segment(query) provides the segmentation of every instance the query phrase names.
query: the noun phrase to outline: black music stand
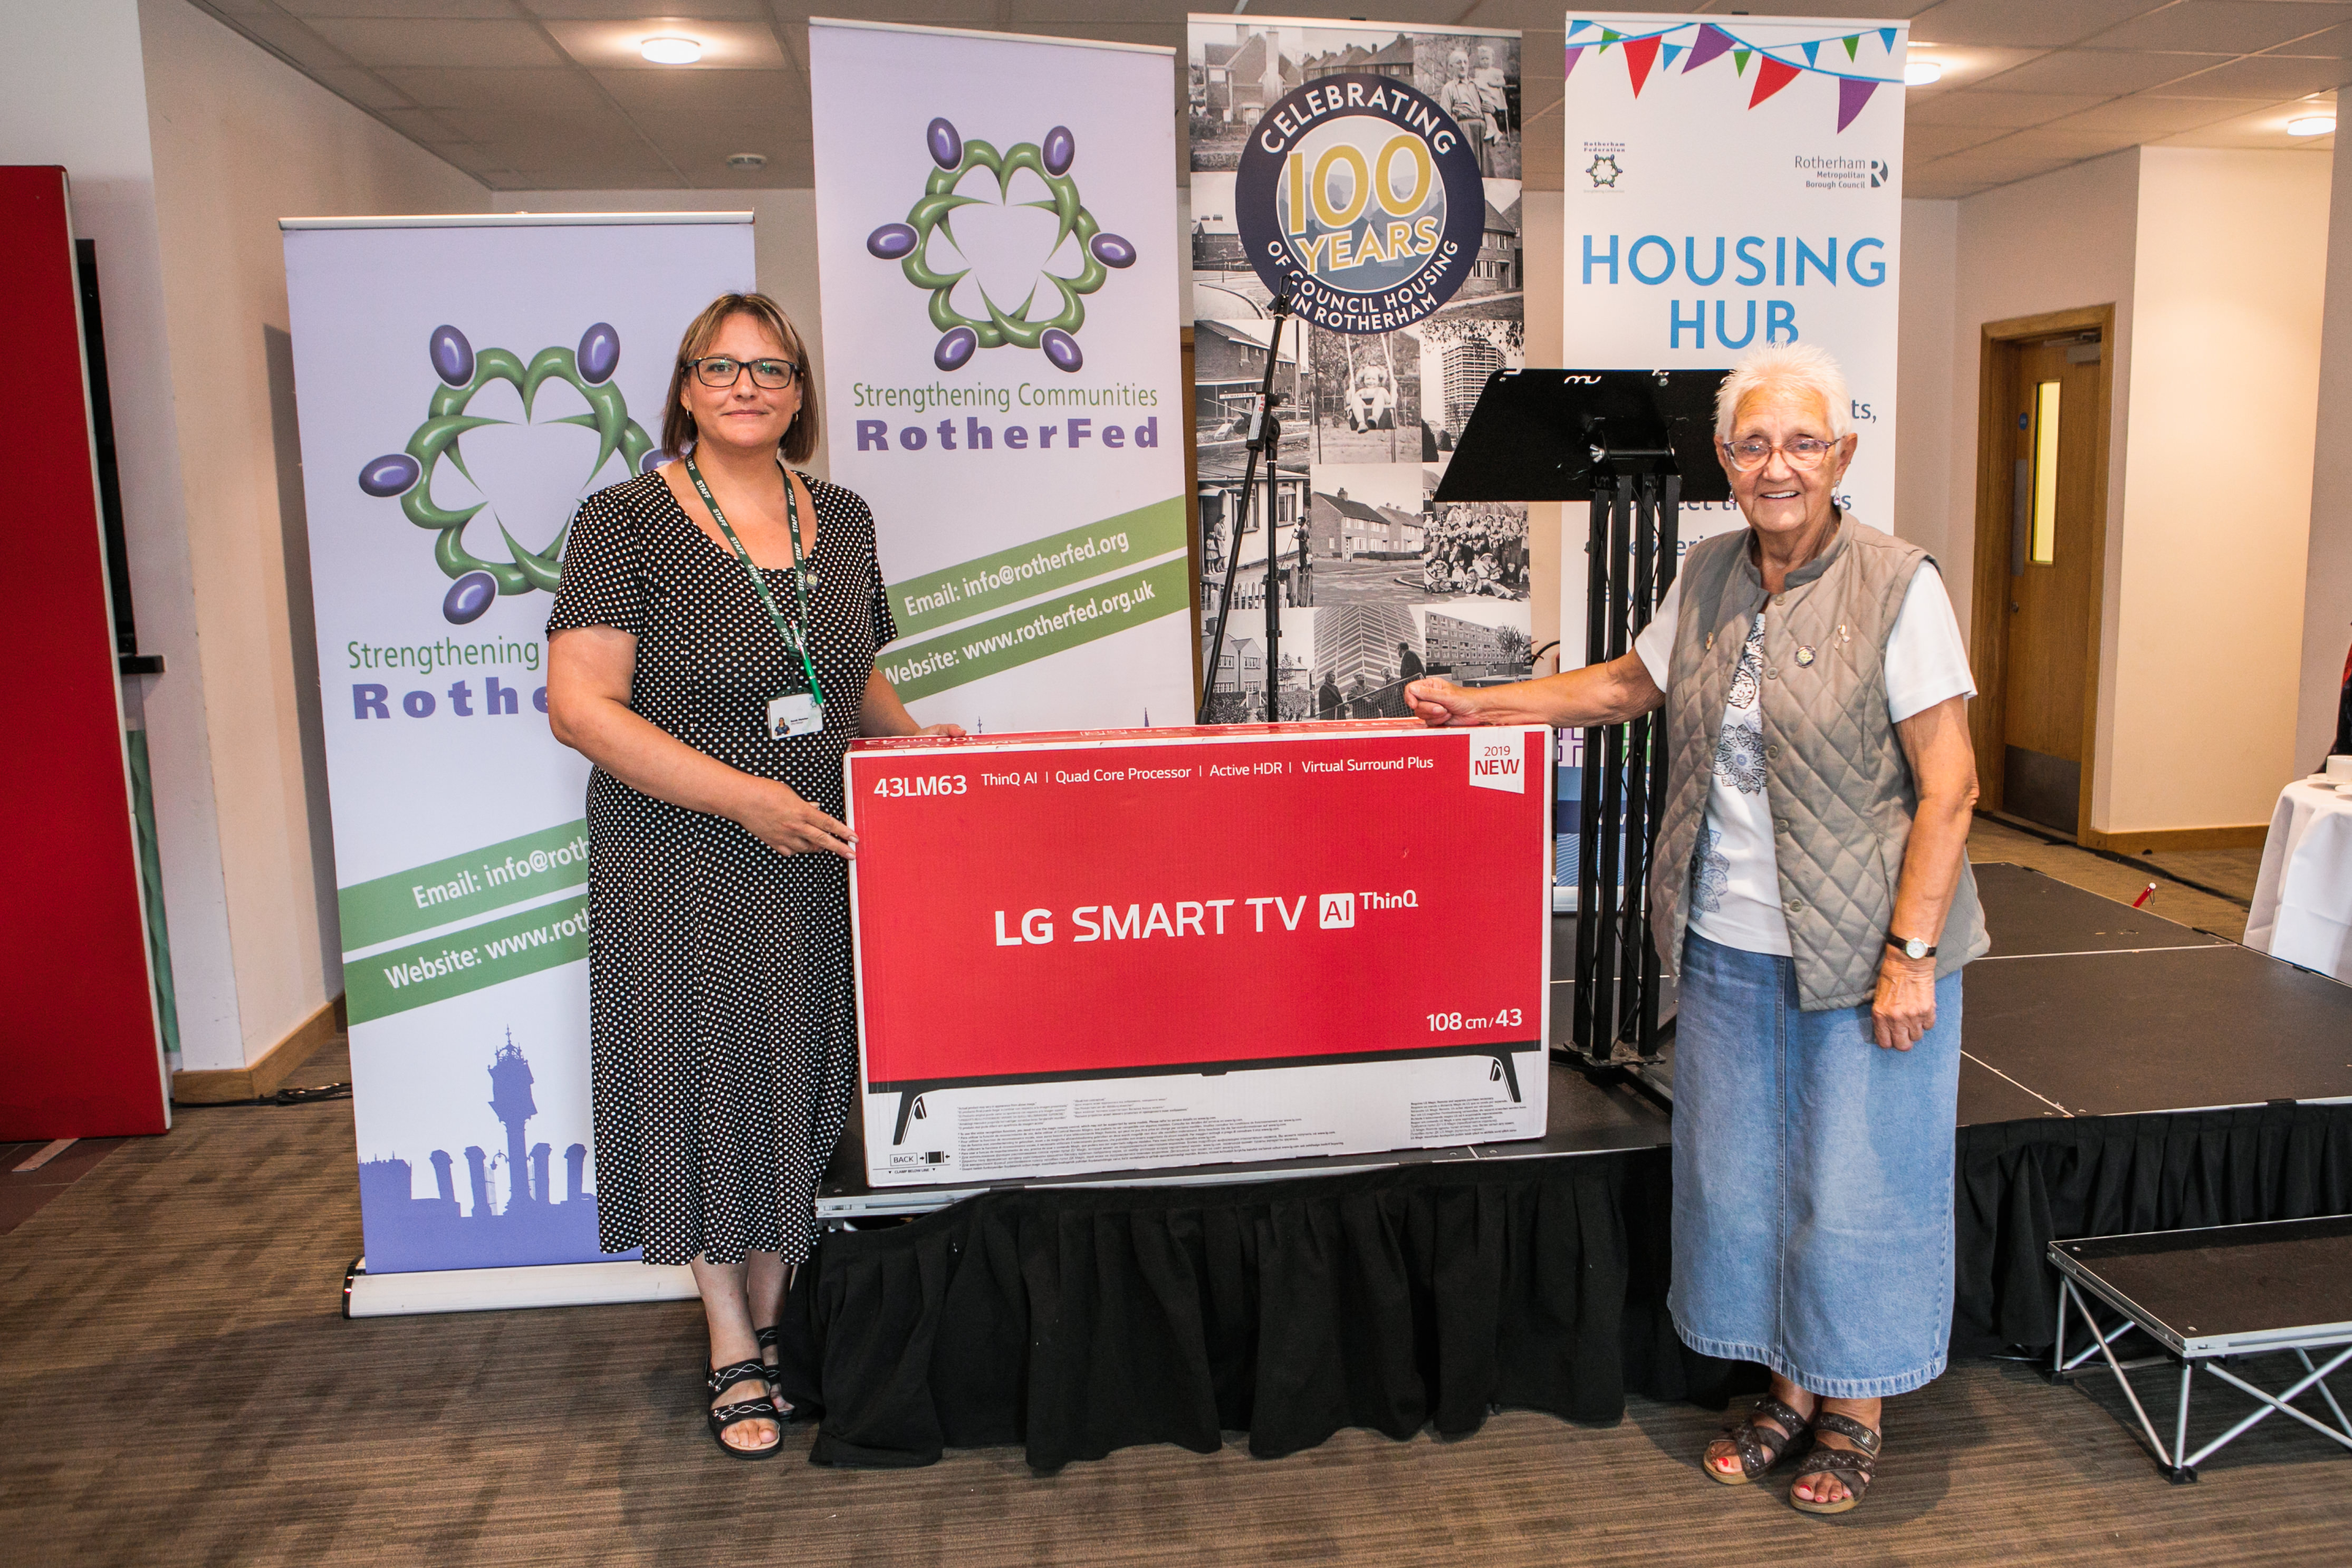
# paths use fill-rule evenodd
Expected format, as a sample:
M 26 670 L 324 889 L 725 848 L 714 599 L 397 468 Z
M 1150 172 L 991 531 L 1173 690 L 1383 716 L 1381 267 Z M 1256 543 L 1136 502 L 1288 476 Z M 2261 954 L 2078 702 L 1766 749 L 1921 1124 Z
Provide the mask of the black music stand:
M 1435 500 L 1582 501 L 1591 503 L 1585 663 L 1597 665 L 1627 653 L 1674 581 L 1679 560 L 1678 510 L 1681 502 L 1729 501 L 1729 484 L 1714 455 L 1714 402 L 1724 371 L 1525 370 L 1490 375 L 1435 495 Z M 1587 1066 L 1629 1065 L 1656 1059 L 1660 1044 L 1660 959 L 1648 935 L 1647 881 L 1665 781 L 1666 750 L 1654 715 L 1622 725 L 1588 727 L 1583 735 L 1572 1054 Z

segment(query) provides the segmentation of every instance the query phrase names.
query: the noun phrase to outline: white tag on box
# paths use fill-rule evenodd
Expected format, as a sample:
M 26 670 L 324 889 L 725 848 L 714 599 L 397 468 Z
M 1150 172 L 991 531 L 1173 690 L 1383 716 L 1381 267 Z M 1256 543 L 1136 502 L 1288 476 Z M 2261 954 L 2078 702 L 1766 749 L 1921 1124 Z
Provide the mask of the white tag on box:
M 1525 793 L 1526 771 L 1522 735 L 1516 731 L 1489 732 L 1479 728 L 1469 731 L 1469 785 L 1512 793 Z

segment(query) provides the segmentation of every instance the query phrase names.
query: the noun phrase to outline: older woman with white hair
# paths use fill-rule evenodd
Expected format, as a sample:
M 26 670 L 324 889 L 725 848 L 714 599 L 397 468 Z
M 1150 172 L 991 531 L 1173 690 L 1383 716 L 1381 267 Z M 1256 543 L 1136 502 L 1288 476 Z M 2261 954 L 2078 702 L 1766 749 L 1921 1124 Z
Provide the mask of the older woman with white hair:
M 1649 892 L 1654 940 L 1680 979 L 1674 1071 L 1672 1317 L 1692 1349 L 1768 1366 L 1771 1391 L 1702 1457 L 1711 1480 L 1742 1485 L 1795 1459 L 1790 1502 L 1808 1513 L 1839 1513 L 1857 1505 L 1876 1472 L 1884 1398 L 1920 1388 L 1944 1370 L 1954 1299 L 1953 1168 L 1963 966 L 1989 946 L 1965 848 L 1977 786 L 1964 705 L 1974 692 L 1956 618 L 1934 562 L 1923 549 L 1864 524 L 1834 499 L 1857 445 L 1844 379 L 1830 354 L 1792 343 L 1750 352 L 1726 379 L 1717 401 L 1717 451 L 1748 527 L 1693 544 L 1660 611 L 1624 657 L 1539 680 L 1474 691 L 1431 678 L 1409 686 L 1406 698 L 1430 725 L 1618 723 L 1661 707 L 1669 768 Z

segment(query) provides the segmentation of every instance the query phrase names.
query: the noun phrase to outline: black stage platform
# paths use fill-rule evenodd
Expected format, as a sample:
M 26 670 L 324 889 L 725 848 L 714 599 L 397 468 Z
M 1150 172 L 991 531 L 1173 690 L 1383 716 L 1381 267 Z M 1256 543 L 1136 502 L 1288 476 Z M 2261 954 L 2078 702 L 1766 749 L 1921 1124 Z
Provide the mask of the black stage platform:
M 971 1193 L 874 1193 L 859 1179 L 863 1152 L 846 1138 L 819 1192 L 819 1215 L 836 1224 L 938 1208 L 901 1226 L 833 1231 L 794 1290 L 788 1393 L 825 1411 L 813 1458 L 832 1464 L 925 1464 L 947 1446 L 1022 1442 L 1042 1469 L 1140 1441 L 1215 1448 L 1222 1429 L 1246 1429 L 1262 1455 L 1309 1447 L 1346 1426 L 1465 1432 L 1503 1404 L 1613 1420 L 1627 1393 L 1720 1398 L 1744 1373 L 1681 1348 L 1664 1314 L 1671 1057 L 1643 1083 L 1552 1067 L 1549 1128 L 1544 1139 L 1470 1148 L 1088 1176 Z M 2042 1255 L 2053 1239 L 2352 1212 L 2352 988 L 2011 864 L 1976 867 L 1994 948 L 1967 970 L 1956 1221 L 1958 1237 L 1955 1354 L 2048 1343 L 2057 1288 Z M 1566 983 L 1557 986 L 1554 1034 L 1567 1028 Z

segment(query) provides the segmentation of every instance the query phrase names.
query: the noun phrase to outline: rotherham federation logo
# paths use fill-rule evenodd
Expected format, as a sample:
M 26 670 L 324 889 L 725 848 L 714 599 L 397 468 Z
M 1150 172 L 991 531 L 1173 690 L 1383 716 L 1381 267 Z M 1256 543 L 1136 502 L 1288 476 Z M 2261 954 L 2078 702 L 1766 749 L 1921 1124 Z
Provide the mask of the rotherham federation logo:
M 594 455 L 579 487 L 583 493 L 616 453 L 632 474 L 654 453 L 654 442 L 629 414 L 622 392 L 611 379 L 618 365 L 621 343 L 614 327 L 601 321 L 586 329 L 576 348 L 548 347 L 526 361 L 504 348 L 476 350 L 455 325 L 437 326 L 427 338 L 428 357 L 441 385 L 433 392 L 426 414 L 401 451 L 373 458 L 359 472 L 358 487 L 373 498 L 397 497 L 409 522 L 436 534 L 434 560 L 453 581 L 441 604 L 444 617 L 456 625 L 479 619 L 499 595 L 557 590 L 570 509 L 545 547 L 531 549 L 514 537 L 523 519 L 500 515 L 490 497 L 460 507 L 444 507 L 434 498 L 435 472 L 445 459 L 467 482 L 482 488 L 460 448 L 464 436 L 484 427 L 530 425 L 538 394 L 550 381 L 563 382 L 580 393 L 587 412 L 551 420 L 548 423 L 585 427 L 596 435 Z M 524 419 L 519 422 L 467 413 L 468 405 L 492 382 L 509 383 L 520 396 Z M 488 507 L 510 559 L 502 563 L 476 557 L 466 546 L 467 525 Z
M 1613 154 L 1601 154 L 1594 157 L 1584 172 L 1588 174 L 1593 189 L 1614 188 L 1623 172 Z
M 1253 130 L 1239 161 L 1234 185 L 1234 221 L 1251 264 L 1268 289 L 1290 298 L 1298 315 L 1326 329 L 1350 334 L 1385 333 L 1425 319 L 1453 298 L 1478 260 L 1486 225 L 1485 185 L 1471 142 L 1453 113 L 1403 82 L 1379 76 L 1343 74 L 1318 78 L 1281 98 Z
M 927 127 L 926 145 L 935 167 L 904 223 L 887 224 L 869 234 L 866 249 L 877 259 L 898 262 L 909 283 L 930 295 L 929 319 L 944 332 L 934 350 L 933 364 L 943 372 L 961 370 L 981 350 L 1006 346 L 1042 350 L 1050 362 L 1066 373 L 1080 370 L 1084 356 L 1075 337 L 1087 318 L 1082 297 L 1101 288 L 1109 269 L 1125 269 L 1138 259 L 1135 246 L 1118 235 L 1101 232 L 1069 172 L 1076 157 L 1075 138 L 1066 127 L 1054 126 L 1040 142 L 1020 142 L 1001 152 L 988 141 L 964 139 L 950 120 L 935 117 Z M 955 232 L 954 214 L 961 209 L 991 209 L 1000 214 L 1038 210 L 1051 216 L 1050 240 L 1023 255 L 1017 229 L 992 236 L 1013 244 L 979 246 L 1004 263 L 978 277 L 973 257 Z M 1043 184 L 1045 198 L 1015 204 L 1012 200 L 1016 177 L 1025 172 Z M 994 183 L 991 194 L 969 194 L 959 188 L 976 172 Z M 1007 296 L 1003 304 L 988 291 L 992 281 Z M 967 213 L 968 230 L 982 219 L 979 210 Z M 1079 264 L 1076 273 L 1054 270 L 1074 259 Z

